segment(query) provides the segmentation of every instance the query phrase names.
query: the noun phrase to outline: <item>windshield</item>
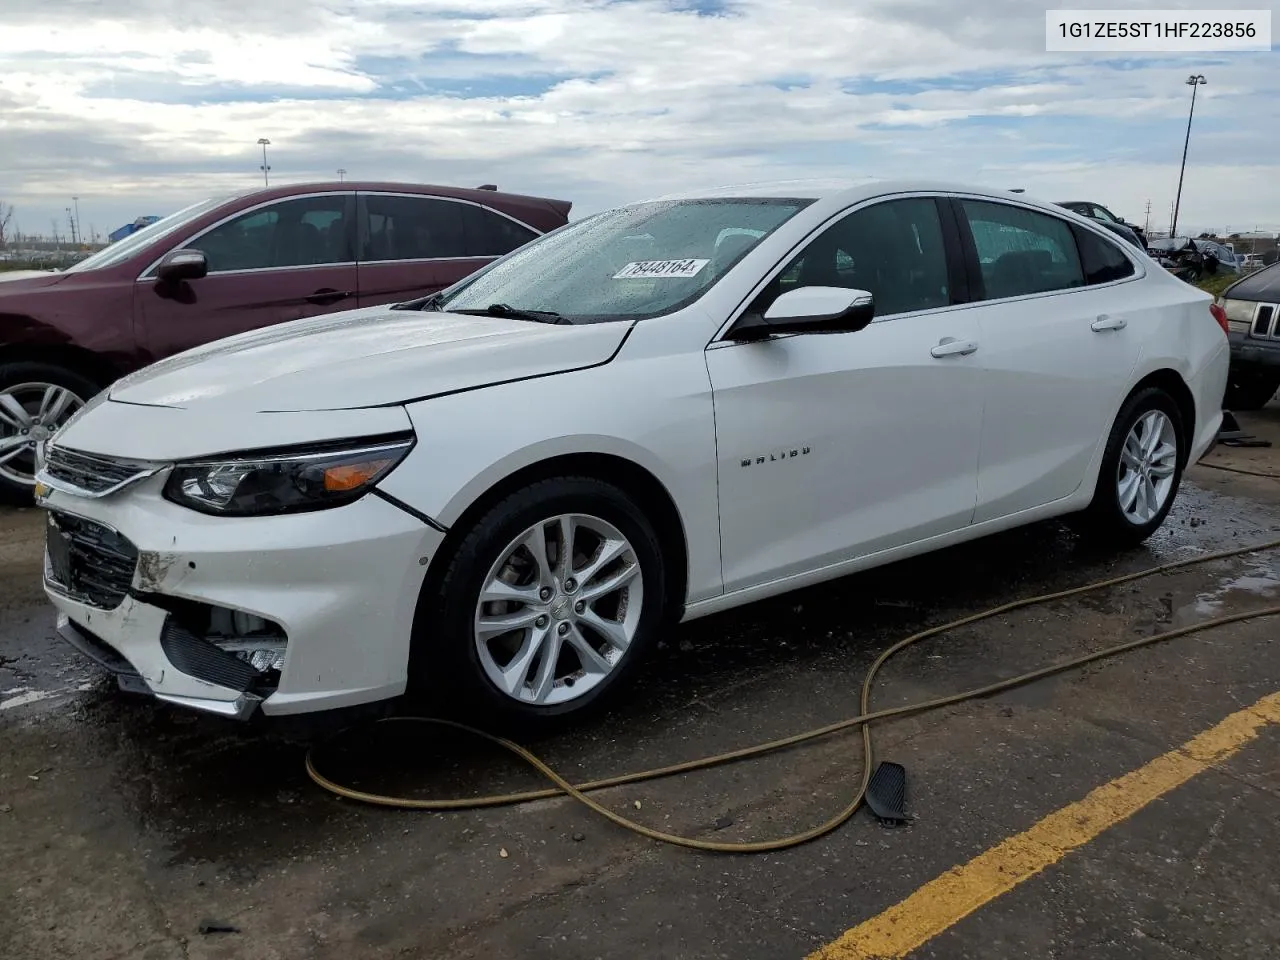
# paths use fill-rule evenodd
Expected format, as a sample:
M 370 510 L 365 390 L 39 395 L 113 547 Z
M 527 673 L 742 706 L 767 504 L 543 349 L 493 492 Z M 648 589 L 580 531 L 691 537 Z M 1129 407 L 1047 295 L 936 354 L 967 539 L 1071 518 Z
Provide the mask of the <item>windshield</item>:
M 173 233 L 210 210 L 226 202 L 228 196 L 203 200 L 157 221 L 120 240 L 67 268 L 66 272 L 77 272 L 114 266 L 128 259 L 141 249 L 162 238 Z
M 676 311 L 697 299 L 763 238 L 809 204 L 810 200 L 769 198 L 656 201 L 620 208 L 593 216 L 563 228 L 533 242 L 446 291 L 432 306 L 445 310 L 485 310 L 497 304 L 518 311 L 543 311 L 577 323 L 648 317 Z

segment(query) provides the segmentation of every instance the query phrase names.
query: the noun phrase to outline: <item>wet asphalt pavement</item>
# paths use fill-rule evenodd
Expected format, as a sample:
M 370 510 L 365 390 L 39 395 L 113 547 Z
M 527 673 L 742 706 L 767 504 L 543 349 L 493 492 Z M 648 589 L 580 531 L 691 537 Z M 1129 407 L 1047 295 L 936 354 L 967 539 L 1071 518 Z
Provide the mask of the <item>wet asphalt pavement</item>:
M 0 512 L 0 958 L 157 958 L 802 958 L 947 871 L 1280 688 L 1279 621 L 1246 622 L 1150 648 L 980 701 L 884 724 L 877 729 L 878 756 L 906 764 L 911 825 L 887 830 L 862 813 L 835 834 L 795 850 L 747 857 L 673 849 L 623 832 L 566 799 L 452 814 L 402 812 L 365 806 L 324 794 L 305 777 L 302 746 L 266 730 L 232 725 L 122 695 L 86 661 L 51 638 L 52 615 L 38 583 L 43 518 L 36 510 Z M 680 628 L 661 648 L 626 701 L 606 718 L 532 746 L 571 780 L 665 764 L 796 732 L 854 714 L 863 673 L 880 650 L 910 632 L 1000 603 L 1207 552 L 1280 537 L 1280 482 L 1194 467 L 1167 526 L 1143 548 L 1118 555 L 1093 552 L 1052 522 L 814 588 Z M 915 949 L 912 958 L 1270 958 L 1280 953 L 1280 728 L 1272 726 L 1221 765 L 1194 778 Z M 1114 643 L 1223 614 L 1280 602 L 1280 552 L 1221 561 L 980 622 L 906 651 L 883 671 L 874 706 L 924 700 Z M 760 760 L 598 794 L 616 810 L 665 830 L 731 841 L 782 835 L 827 818 L 845 803 L 860 775 L 857 735 L 842 735 Z M 360 788 L 418 796 L 462 796 L 541 786 L 536 776 L 489 748 L 427 729 L 386 725 L 338 740 L 316 756 L 325 773 Z M 1218 450 L 1210 461 L 1280 473 L 1280 450 Z M 1280 403 L 1241 422 L 1280 445 Z M 200 934 L 204 920 L 230 924 L 237 932 Z

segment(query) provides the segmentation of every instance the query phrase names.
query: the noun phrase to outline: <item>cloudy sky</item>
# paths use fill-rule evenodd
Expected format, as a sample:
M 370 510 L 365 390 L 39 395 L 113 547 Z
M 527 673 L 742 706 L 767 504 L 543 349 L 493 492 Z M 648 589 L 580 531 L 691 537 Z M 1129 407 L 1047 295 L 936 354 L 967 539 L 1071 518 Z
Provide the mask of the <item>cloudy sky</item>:
M 576 216 L 616 203 L 695 186 L 792 177 L 922 175 L 1026 189 L 1047 199 L 1092 198 L 1141 223 L 1150 199 L 1152 226 L 1166 226 L 1177 181 L 1192 70 L 1209 78 L 1199 92 L 1181 215 L 1182 226 L 1238 230 L 1280 226 L 1280 60 L 1275 53 L 1123 56 L 1045 53 L 1044 6 L 1273 10 L 1275 1 L 1037 4 L 1021 0 L 344 0 L 4 0 L 0 5 L 0 198 L 13 204 L 22 230 L 47 233 L 77 195 L 83 223 L 105 233 L 140 214 L 163 214 L 208 195 L 247 190 L 261 183 L 259 137 L 269 137 L 272 182 L 332 179 L 340 167 L 352 178 L 478 184 L 574 200 Z

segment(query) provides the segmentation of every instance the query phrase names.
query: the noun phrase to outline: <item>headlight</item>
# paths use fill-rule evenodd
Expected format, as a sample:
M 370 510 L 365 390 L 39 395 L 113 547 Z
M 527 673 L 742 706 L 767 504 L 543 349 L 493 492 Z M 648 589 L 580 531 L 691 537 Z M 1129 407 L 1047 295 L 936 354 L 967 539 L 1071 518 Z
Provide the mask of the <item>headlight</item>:
M 1256 304 L 1251 301 L 1245 301 L 1233 299 L 1227 299 L 1223 301 L 1223 305 L 1230 328 L 1240 332 L 1248 332 L 1253 316 Z
M 391 440 L 367 441 L 355 446 L 236 457 L 176 464 L 166 483 L 164 494 L 171 501 L 204 513 L 229 516 L 259 516 L 318 510 L 354 502 L 401 461 L 414 442 L 409 437 Z

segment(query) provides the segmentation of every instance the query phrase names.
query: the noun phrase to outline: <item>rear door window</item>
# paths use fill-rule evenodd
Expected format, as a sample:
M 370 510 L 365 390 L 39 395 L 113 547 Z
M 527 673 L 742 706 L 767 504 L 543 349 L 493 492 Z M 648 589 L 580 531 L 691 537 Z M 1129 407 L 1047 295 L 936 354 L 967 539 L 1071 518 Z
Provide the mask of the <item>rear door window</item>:
M 463 217 L 466 205 L 447 199 L 369 193 L 363 195 L 367 214 L 367 230 L 362 247 L 361 260 L 365 262 L 440 259 L 452 259 L 468 256 Z
M 959 201 L 975 247 L 986 299 L 1000 299 L 1076 288 L 1085 286 L 1084 272 L 1070 224 L 1059 218 L 1024 208 L 996 202 L 963 199 Z

